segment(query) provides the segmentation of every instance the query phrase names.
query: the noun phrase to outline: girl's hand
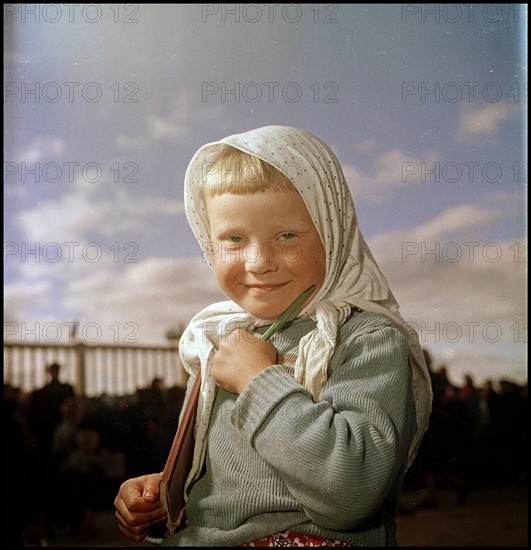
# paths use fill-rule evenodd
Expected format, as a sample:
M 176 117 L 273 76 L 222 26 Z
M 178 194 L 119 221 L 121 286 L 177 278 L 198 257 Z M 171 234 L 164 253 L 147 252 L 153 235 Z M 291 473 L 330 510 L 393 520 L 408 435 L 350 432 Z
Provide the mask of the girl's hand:
M 212 375 L 217 385 L 232 393 L 240 394 L 250 381 L 256 377 L 261 371 L 277 362 L 277 350 L 271 343 L 260 338 L 243 329 L 237 329 L 228 336 L 224 342 L 220 343 L 219 348 L 215 354 Z
M 151 474 L 127 480 L 121 486 L 114 502 L 116 510 L 115 515 L 118 521 L 120 530 L 130 539 L 136 542 L 142 541 L 149 532 L 150 527 L 165 522 L 166 514 L 158 497 L 161 474 Z

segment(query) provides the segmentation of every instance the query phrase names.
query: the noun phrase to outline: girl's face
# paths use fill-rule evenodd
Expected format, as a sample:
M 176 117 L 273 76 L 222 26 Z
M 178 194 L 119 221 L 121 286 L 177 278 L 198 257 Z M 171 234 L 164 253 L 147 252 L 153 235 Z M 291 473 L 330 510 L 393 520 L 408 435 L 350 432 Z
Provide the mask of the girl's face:
M 306 206 L 297 191 L 268 191 L 243 195 L 228 193 L 208 198 L 206 204 L 212 242 L 205 248 L 212 252 L 213 266 L 218 284 L 225 295 L 255 317 L 267 320 L 274 320 L 304 291 L 314 284 L 317 288 L 301 307 L 310 301 L 324 282 L 326 269 L 324 249 Z

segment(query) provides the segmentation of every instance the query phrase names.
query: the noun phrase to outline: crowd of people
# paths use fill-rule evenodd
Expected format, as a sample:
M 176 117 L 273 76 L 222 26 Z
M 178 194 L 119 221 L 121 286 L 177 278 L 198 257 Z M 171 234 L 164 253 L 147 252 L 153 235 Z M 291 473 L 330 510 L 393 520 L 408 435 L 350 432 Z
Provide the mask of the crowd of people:
M 438 491 L 443 487 L 455 488 L 457 504 L 463 504 L 469 491 L 475 487 L 503 483 L 511 483 L 526 478 L 528 459 L 527 450 L 527 384 L 521 385 L 507 379 L 487 380 L 481 385 L 476 384 L 472 375 L 465 373 L 462 385 L 453 384 L 449 379 L 447 365 L 442 365 L 433 370 L 431 353 L 424 349 L 426 361 L 430 370 L 433 393 L 432 411 L 429 425 L 416 458 L 405 479 L 405 486 L 424 488 L 424 496 L 420 505 L 433 508 L 439 505 Z
M 179 387 L 165 388 L 162 379 L 155 378 L 150 387 L 140 389 L 133 395 L 111 397 L 106 395 L 90 398 L 75 395 L 72 386 L 59 382 L 59 365 L 55 363 L 48 368 L 51 380 L 45 387 L 26 394 L 8 384 L 4 384 L 4 432 L 5 436 L 4 507 L 7 518 L 4 524 L 3 540 L 17 546 L 53 541 L 54 536 L 65 531 L 80 537 L 91 533 L 95 511 L 111 508 L 119 486 L 126 478 L 162 470 L 176 429 L 185 389 Z M 443 365 L 434 370 L 430 354 L 425 350 L 432 380 L 433 406 L 429 428 L 424 437 L 417 457 L 406 475 L 404 488 L 421 490 L 420 506 L 435 507 L 439 505 L 439 491 L 447 486 L 455 489 L 456 505 L 465 502 L 468 492 L 479 486 L 510 483 L 527 478 L 527 385 L 520 385 L 508 380 L 488 381 L 478 386 L 471 375 L 466 375 L 461 386 L 449 381 L 447 368 Z
M 4 508 L 8 517 L 3 526 L 3 540 L 16 546 L 29 545 L 42 545 L 60 534 L 66 534 L 82 538 L 89 535 L 94 528 L 95 513 L 99 510 L 111 508 L 118 487 L 129 475 L 137 475 L 144 471 L 158 471 L 162 469 L 172 442 L 184 396 L 184 389 L 180 387 L 164 388 L 162 379 L 156 377 L 148 388 L 140 388 L 134 395 L 89 397 L 75 395 L 71 385 L 58 381 L 60 365 L 54 363 L 47 368 L 52 380 L 43 387 L 27 394 L 4 383 L 4 431 L 6 439 L 4 478 L 5 487 Z

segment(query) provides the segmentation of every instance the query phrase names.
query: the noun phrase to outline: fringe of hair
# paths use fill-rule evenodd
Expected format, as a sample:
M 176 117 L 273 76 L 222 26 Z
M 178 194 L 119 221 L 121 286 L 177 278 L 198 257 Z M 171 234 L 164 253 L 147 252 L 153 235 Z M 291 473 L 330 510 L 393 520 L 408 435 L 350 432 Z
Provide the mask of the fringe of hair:
M 209 162 L 201 182 L 200 194 L 203 199 L 227 193 L 240 194 L 249 194 L 271 190 L 276 191 L 296 191 L 292 182 L 279 170 L 270 164 L 255 156 L 228 145 L 226 145 L 218 152 L 213 161 Z

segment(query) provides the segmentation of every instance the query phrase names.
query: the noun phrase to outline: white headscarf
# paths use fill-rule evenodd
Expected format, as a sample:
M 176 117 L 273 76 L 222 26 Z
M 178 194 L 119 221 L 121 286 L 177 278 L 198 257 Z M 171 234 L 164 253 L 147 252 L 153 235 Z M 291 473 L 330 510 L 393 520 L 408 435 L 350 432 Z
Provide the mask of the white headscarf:
M 349 315 L 352 306 L 389 316 L 406 335 L 410 350 L 410 360 L 415 398 L 417 430 L 409 452 L 409 465 L 413 461 L 423 434 L 427 428 L 431 405 L 431 387 L 427 368 L 417 335 L 400 315 L 398 305 L 360 231 L 351 195 L 338 160 L 326 144 L 309 132 L 286 126 L 267 126 L 225 138 L 201 147 L 190 162 L 185 177 L 185 207 L 188 220 L 202 248 L 211 240 L 203 202 L 199 195 L 200 183 L 209 171 L 216 169 L 211 162 L 223 145 L 229 145 L 260 158 L 280 170 L 296 187 L 309 211 L 327 254 L 325 281 L 316 296 L 297 316 L 310 316 L 318 322 L 316 328 L 301 339 L 295 367 L 295 378 L 308 389 L 316 402 L 327 378 L 329 363 L 335 349 L 337 330 Z M 231 332 L 236 326 L 250 328 L 269 323 L 255 318 L 230 300 L 209 306 L 194 317 L 184 333 L 180 343 L 181 358 L 185 369 L 193 375 L 201 368 L 203 378 L 200 400 L 201 417 L 196 429 L 196 470 L 201 465 L 204 455 L 206 435 L 216 389 L 211 377 L 211 354 L 224 334 Z

